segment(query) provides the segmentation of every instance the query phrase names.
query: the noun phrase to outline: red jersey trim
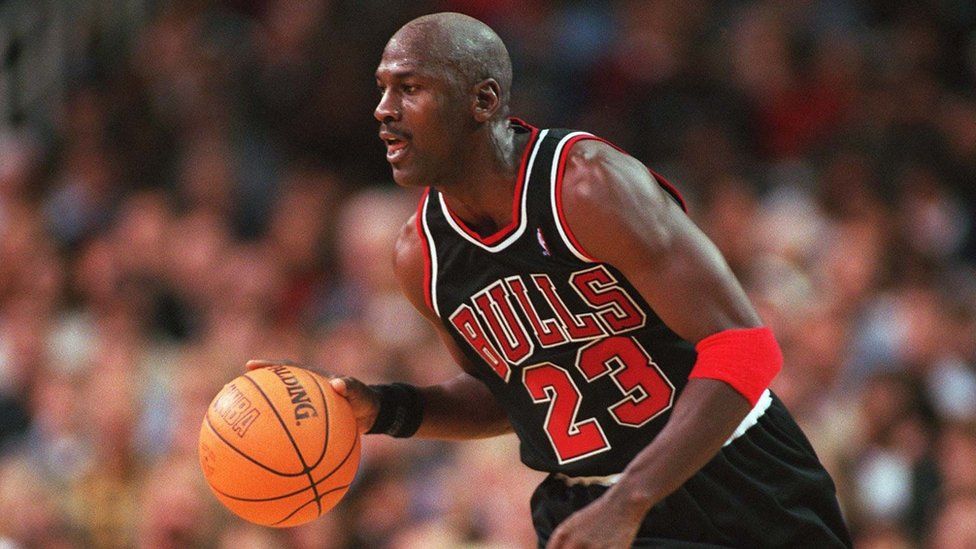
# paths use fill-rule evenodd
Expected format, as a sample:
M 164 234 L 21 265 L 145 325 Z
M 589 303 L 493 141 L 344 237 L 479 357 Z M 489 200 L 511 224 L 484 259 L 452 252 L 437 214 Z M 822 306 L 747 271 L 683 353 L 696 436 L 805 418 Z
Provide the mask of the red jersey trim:
M 566 237 L 571 245 L 572 251 L 583 259 L 589 262 L 598 262 L 595 258 L 584 250 L 570 228 L 565 218 L 562 197 L 562 186 L 568 153 L 576 142 L 586 139 L 599 139 L 591 134 L 581 134 L 571 137 L 568 141 L 564 143 L 560 152 L 559 152 L 553 193 L 555 198 L 556 219 Z
M 645 166 L 645 167 L 656 180 L 678 203 L 683 210 L 687 213 L 687 206 L 685 201 L 677 188 L 657 172 Z M 589 138 L 605 143 L 618 151 L 629 156 L 634 156 L 615 144 L 602 138 L 595 136 Z
M 559 156 L 554 186 L 554 201 L 557 221 L 573 248 L 575 253 L 590 262 L 597 262 L 597 260 L 583 248 L 567 223 L 563 209 L 562 194 L 562 185 L 568 153 L 574 144 L 583 140 L 595 140 L 606 144 L 624 154 L 629 154 L 617 145 L 602 138 L 589 134 L 584 133 L 570 138 L 562 147 Z M 656 172 L 644 166 L 654 178 L 677 202 L 683 211 L 687 212 L 687 206 L 679 191 L 668 181 Z
M 433 299 L 433 262 L 430 245 L 425 227 L 426 208 L 428 200 L 430 189 L 426 188 L 419 201 L 415 218 L 416 230 L 424 251 L 424 294 L 425 302 L 429 309 L 436 313 L 438 309 L 434 306 Z
M 461 229 L 471 238 L 486 246 L 494 246 L 510 236 L 517 230 L 521 223 L 521 207 L 525 186 L 526 170 L 530 154 L 534 147 L 539 134 L 539 129 L 516 118 L 511 118 L 511 122 L 529 129 L 531 133 L 530 137 L 524 148 L 520 163 L 519 173 L 516 183 L 512 207 L 512 218 L 509 224 L 490 235 L 483 237 L 466 225 L 464 221 L 453 213 L 444 201 L 445 210 L 457 226 Z
M 676 187 L 654 170 L 647 168 L 661 186 L 676 200 L 683 211 L 688 212 L 687 205 L 683 197 Z

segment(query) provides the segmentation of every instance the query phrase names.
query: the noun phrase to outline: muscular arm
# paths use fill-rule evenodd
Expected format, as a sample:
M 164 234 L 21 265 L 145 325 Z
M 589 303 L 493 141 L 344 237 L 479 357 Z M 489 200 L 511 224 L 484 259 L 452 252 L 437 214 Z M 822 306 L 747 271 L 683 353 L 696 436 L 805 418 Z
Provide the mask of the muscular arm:
M 562 192 L 565 220 L 587 255 L 611 264 L 623 272 L 663 321 L 681 337 L 694 344 L 712 334 L 728 329 L 758 327 L 760 320 L 720 253 L 638 161 L 598 141 L 581 141 L 570 151 Z M 725 382 L 708 379 L 690 379 L 674 408 L 668 423 L 651 444 L 633 459 L 619 482 L 607 495 L 621 510 L 637 519 L 688 479 L 713 457 L 751 408 L 747 400 Z
M 467 372 L 473 371 L 473 367 L 443 327 L 436 315 L 427 307 L 424 297 L 424 251 L 415 228 L 415 220 L 412 216 L 404 226 L 396 243 L 395 258 L 396 273 L 403 292 L 416 309 L 429 321 L 456 361 L 465 372 L 450 380 L 439 384 L 420 388 L 425 402 L 424 420 L 415 436 L 426 438 L 449 439 L 471 439 L 492 437 L 512 431 L 508 418 L 485 385 Z

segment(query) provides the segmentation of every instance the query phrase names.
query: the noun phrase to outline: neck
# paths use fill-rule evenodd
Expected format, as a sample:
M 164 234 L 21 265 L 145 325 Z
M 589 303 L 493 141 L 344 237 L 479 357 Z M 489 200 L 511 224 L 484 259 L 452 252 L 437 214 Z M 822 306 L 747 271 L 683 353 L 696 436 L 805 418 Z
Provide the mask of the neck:
M 474 146 L 470 147 L 462 162 L 463 170 L 455 180 L 448 184 L 434 186 L 442 193 L 449 208 L 470 227 L 482 234 L 491 234 L 512 221 L 512 204 L 523 150 L 530 133 L 517 133 L 504 121 L 500 124 L 486 125 L 472 141 Z

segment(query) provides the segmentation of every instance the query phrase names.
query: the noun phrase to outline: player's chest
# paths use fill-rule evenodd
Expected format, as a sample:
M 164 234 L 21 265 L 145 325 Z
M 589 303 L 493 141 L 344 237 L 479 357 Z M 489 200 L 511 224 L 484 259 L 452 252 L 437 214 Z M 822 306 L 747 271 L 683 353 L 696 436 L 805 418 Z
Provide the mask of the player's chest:
M 605 265 L 597 264 L 555 269 L 483 268 L 458 272 L 446 271 L 437 286 L 441 317 L 450 332 L 507 381 L 512 369 L 579 348 L 583 344 L 643 328 L 648 323 L 648 316 L 642 305 L 643 301 L 621 276 Z

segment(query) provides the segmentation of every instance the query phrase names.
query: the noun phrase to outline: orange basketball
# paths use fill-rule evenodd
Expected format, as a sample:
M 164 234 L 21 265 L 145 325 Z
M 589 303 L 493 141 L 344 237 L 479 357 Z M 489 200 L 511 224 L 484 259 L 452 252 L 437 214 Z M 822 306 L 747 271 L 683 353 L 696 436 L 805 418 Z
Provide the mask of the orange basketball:
M 208 407 L 201 429 L 199 443 L 200 462 L 208 483 L 218 500 L 240 517 L 258 524 L 277 527 L 296 526 L 317 518 L 337 504 L 347 491 L 356 473 L 360 457 L 360 438 L 353 413 L 347 401 L 335 393 L 325 378 L 307 370 L 293 366 L 273 366 L 250 371 L 225 385 Z

